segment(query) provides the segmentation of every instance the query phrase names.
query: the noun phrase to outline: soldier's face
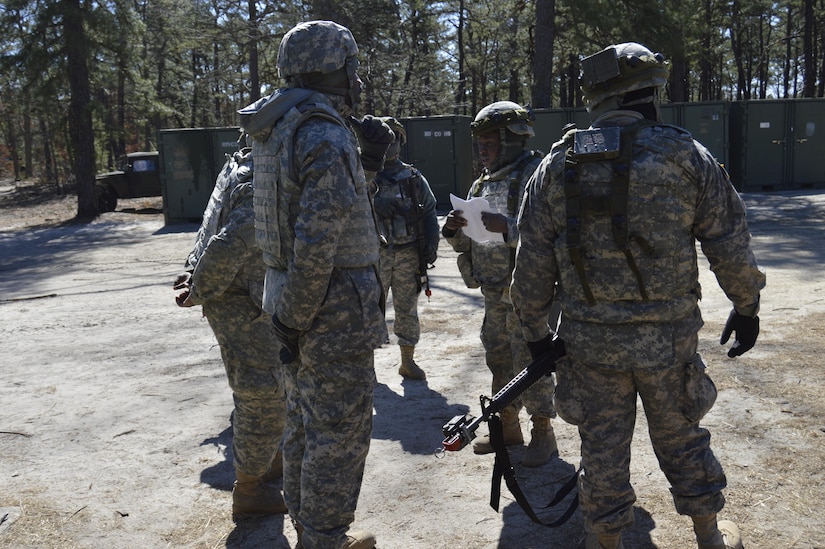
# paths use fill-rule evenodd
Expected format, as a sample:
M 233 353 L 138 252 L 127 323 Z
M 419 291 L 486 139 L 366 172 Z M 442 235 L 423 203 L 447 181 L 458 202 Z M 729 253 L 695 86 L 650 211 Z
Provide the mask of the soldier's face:
M 477 143 L 479 158 L 482 165 L 486 168 L 490 168 L 498 157 L 501 147 L 500 134 L 497 130 L 480 136 L 477 139 Z
M 354 103 L 357 105 L 361 103 L 361 96 L 363 87 L 363 83 L 356 71 L 355 76 L 355 81 L 353 87 Z

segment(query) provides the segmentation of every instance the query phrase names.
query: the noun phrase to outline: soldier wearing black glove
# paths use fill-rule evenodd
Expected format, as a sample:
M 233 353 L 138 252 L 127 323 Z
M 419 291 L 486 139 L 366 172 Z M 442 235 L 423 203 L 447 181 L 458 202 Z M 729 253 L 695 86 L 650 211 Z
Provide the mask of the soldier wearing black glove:
M 280 359 L 283 364 L 290 364 L 298 355 L 299 350 L 298 343 L 298 339 L 300 332 L 283 324 L 274 313 L 272 317 L 272 322 L 275 329 L 276 336 L 282 345 L 279 355 Z
M 362 165 L 365 171 L 380 172 L 383 168 L 386 151 L 396 138 L 390 126 L 378 118 L 368 114 L 361 120 L 350 116 L 350 122 L 358 139 L 361 155 Z
M 736 333 L 733 345 L 728 352 L 728 356 L 732 358 L 742 355 L 753 347 L 757 339 L 759 332 L 759 316 L 750 317 L 739 314 L 734 308 L 731 312 L 721 335 L 720 344 L 727 343 L 732 333 Z

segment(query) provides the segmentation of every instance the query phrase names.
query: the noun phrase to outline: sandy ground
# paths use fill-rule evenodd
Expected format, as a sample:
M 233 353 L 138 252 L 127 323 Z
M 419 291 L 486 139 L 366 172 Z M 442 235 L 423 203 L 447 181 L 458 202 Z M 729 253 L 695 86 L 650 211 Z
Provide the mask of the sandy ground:
M 57 225 L 75 206 L 69 197 L 41 212 L 32 204 L 0 203 L 0 504 L 0 548 L 135 548 L 294 547 L 297 535 L 284 516 L 231 522 L 231 400 L 216 343 L 198 308 L 180 310 L 174 303 L 171 285 L 194 241 L 196 225 L 164 227 L 160 210 L 142 203 L 126 204 L 89 225 Z M 825 457 L 825 395 L 823 378 L 825 192 L 745 194 L 757 254 L 769 277 L 762 301 L 762 333 L 756 348 L 743 357 L 728 360 L 717 339 L 731 306 L 702 264 L 704 329 L 700 348 L 720 391 L 717 404 L 704 420 L 728 476 L 727 506 L 722 515 L 740 524 L 747 549 L 825 548 L 823 461 Z M 437 458 L 443 422 L 461 412 L 479 413 L 478 395 L 489 394 L 489 380 L 478 335 L 483 313 L 480 293 L 464 288 L 455 266 L 455 254 L 442 242 L 437 266 L 431 273 L 432 299 L 421 298 L 422 337 L 417 356 L 428 375 L 427 382 L 401 382 L 395 341 L 376 351 L 377 379 L 373 438 L 355 525 L 375 532 L 381 549 L 575 548 L 582 545 L 581 515 L 556 530 L 532 524 L 503 486 L 500 513 L 488 506 L 493 456 L 475 456 L 469 448 Z M 674 514 L 667 486 L 651 450 L 641 409 L 633 448 L 632 479 L 637 492 L 636 524 L 623 535 L 626 548 L 694 548 L 688 519 Z M 578 436 L 572 425 L 555 422 L 561 458 L 535 470 L 516 466 L 518 480 L 535 506 L 543 505 L 578 464 Z M 511 452 L 515 462 L 524 450 Z M 556 510 L 540 512 L 553 519 Z M 0 198 L 13 190 L 0 188 Z

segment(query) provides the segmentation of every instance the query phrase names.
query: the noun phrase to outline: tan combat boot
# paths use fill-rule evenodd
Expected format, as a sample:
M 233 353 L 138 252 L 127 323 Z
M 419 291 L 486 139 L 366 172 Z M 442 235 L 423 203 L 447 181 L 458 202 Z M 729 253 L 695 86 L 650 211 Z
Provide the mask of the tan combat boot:
M 362 530 L 349 530 L 346 534 L 346 541 L 342 549 L 373 549 L 376 544 L 375 536 L 370 532 Z
M 697 516 L 691 517 L 693 521 L 693 526 L 697 541 L 698 549 L 743 549 L 740 532 L 737 526 L 732 522 L 727 520 L 717 521 L 717 514 Z
M 553 456 L 558 454 L 558 449 L 551 422 L 549 417 L 532 416 L 532 420 L 533 426 L 531 430 L 531 439 L 521 461 L 522 465 L 529 467 L 538 467 L 548 462 Z
M 236 480 L 232 491 L 233 501 L 232 511 L 233 516 L 243 514 L 282 514 L 288 511 L 279 490 L 264 485 L 263 477 L 255 477 L 249 476 L 236 469 Z
M 277 482 L 281 480 L 283 476 L 283 455 L 281 449 L 278 449 L 271 462 L 270 469 L 263 477 L 263 481 L 268 483 Z
M 513 406 L 508 406 L 501 410 L 501 420 L 503 435 L 503 440 L 506 446 L 517 445 L 521 445 L 524 441 L 519 422 L 518 409 Z M 490 442 L 489 434 L 478 438 L 473 441 L 473 449 L 474 453 L 479 455 L 493 453 L 494 451 Z
M 615 534 L 596 534 L 590 533 L 586 535 L 585 545 L 585 549 L 623 549 L 624 547 L 621 538 L 621 533 Z
M 414 380 L 426 380 L 426 373 L 415 363 L 413 358 L 414 354 L 415 346 L 411 345 L 400 345 L 401 359 L 401 364 L 398 371 L 400 375 L 407 379 Z

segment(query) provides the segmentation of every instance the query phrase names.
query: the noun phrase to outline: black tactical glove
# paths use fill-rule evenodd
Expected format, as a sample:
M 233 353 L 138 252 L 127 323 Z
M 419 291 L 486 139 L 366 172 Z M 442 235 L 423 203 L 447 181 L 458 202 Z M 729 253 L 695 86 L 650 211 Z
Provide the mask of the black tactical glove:
M 549 334 L 539 341 L 527 342 L 527 343 L 531 356 L 534 361 L 548 353 L 555 350 L 555 344 L 553 338 L 554 333 L 550 332 Z
M 361 152 L 361 160 L 363 168 L 367 171 L 380 172 L 383 168 L 386 151 L 395 139 L 395 135 L 389 126 L 380 119 L 367 114 L 362 120 L 350 116 L 350 121 L 358 139 Z
M 720 344 L 727 343 L 732 333 L 736 332 L 734 344 L 728 351 L 728 357 L 732 358 L 743 354 L 753 347 L 757 339 L 759 332 L 759 317 L 748 317 L 737 313 L 734 309 L 730 314 L 720 338 Z
M 281 323 L 275 314 L 272 314 L 272 322 L 275 329 L 276 336 L 282 345 L 279 355 L 282 364 L 290 364 L 298 355 L 299 350 L 298 343 L 298 339 L 300 332 Z

